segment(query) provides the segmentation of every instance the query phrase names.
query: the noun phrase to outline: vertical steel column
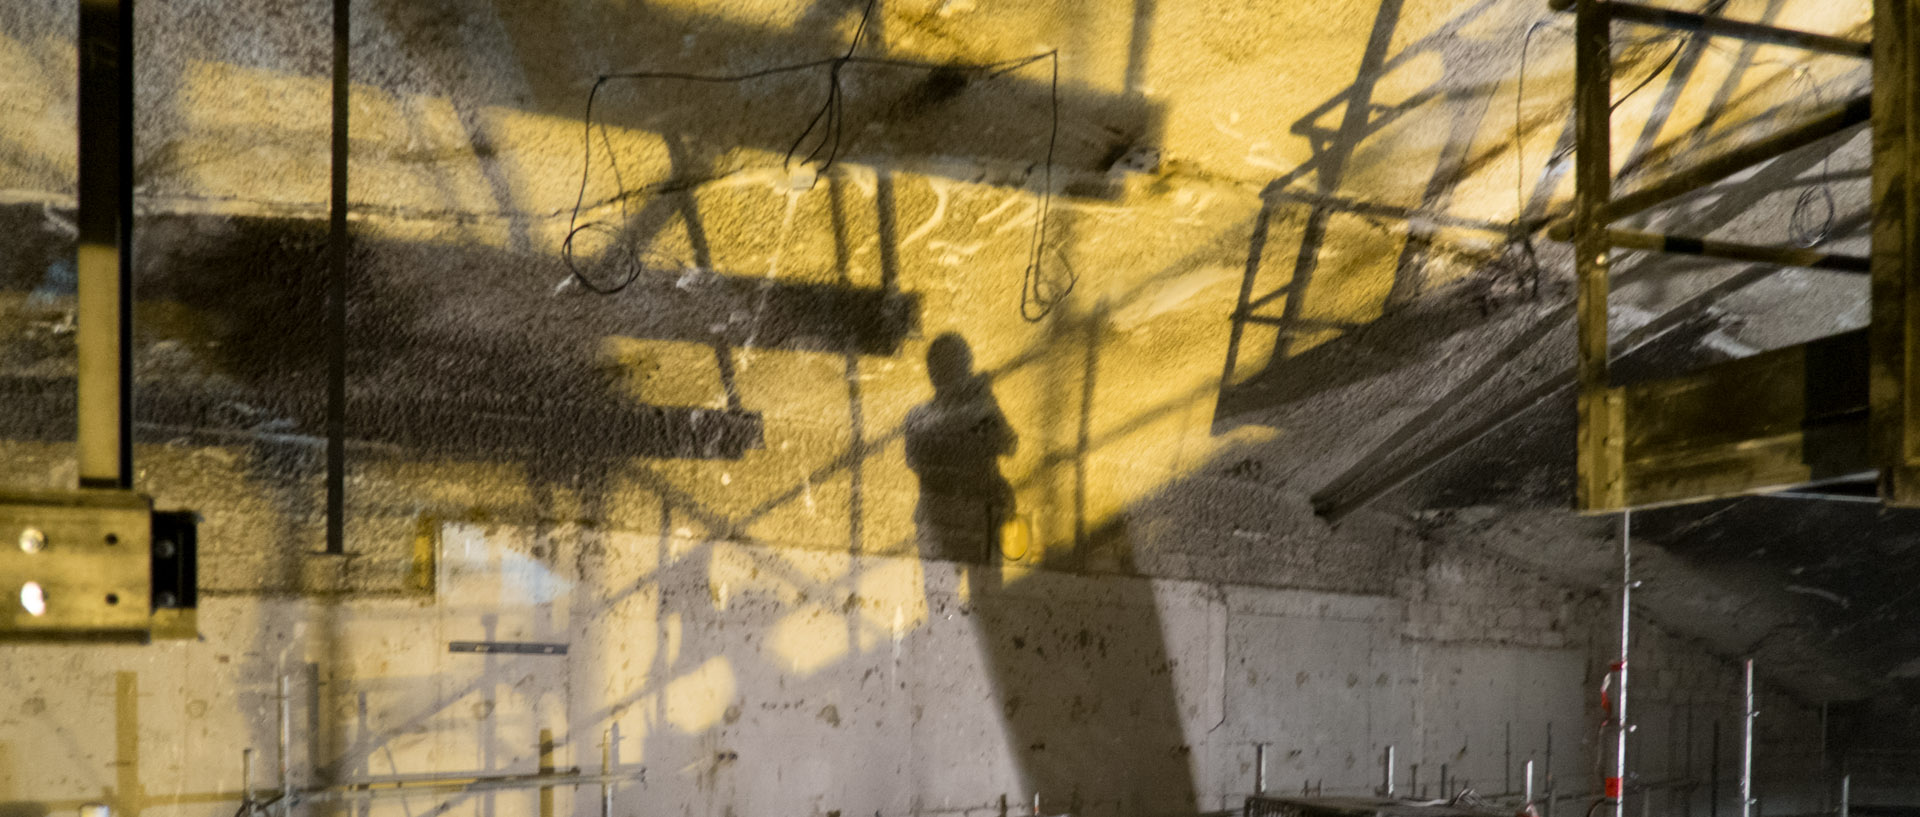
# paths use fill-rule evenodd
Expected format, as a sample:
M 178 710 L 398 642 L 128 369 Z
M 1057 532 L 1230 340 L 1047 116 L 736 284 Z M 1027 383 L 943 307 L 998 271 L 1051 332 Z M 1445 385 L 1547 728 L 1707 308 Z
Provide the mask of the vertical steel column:
M 1528 760 L 1525 764 L 1524 772 L 1523 811 L 1530 811 L 1534 800 L 1534 760 Z
M 345 389 L 346 289 L 348 246 L 347 210 L 349 141 L 348 137 L 349 95 L 350 0 L 333 0 L 333 42 L 330 222 L 328 248 L 330 269 L 327 298 L 327 356 L 328 388 L 326 410 L 327 443 L 326 458 L 326 553 L 344 554 Z
M 132 487 L 131 374 L 133 184 L 133 0 L 83 0 L 79 11 L 77 327 L 76 331 L 79 476 L 82 488 L 128 489 Z
M 1625 505 L 1625 488 L 1621 473 L 1624 437 L 1619 394 L 1611 390 L 1608 363 L 1608 310 L 1610 246 L 1601 213 L 1611 196 L 1610 129 L 1611 56 L 1608 5 L 1600 0 L 1579 0 L 1576 15 L 1575 46 L 1575 198 L 1572 219 L 1577 282 L 1579 422 L 1577 505 L 1582 509 L 1618 508 Z
M 1388 745 L 1385 750 L 1383 761 L 1383 793 L 1385 797 L 1392 798 L 1396 795 L 1394 778 L 1395 750 L 1394 745 Z
M 1753 806 L 1755 802 L 1752 789 L 1752 772 L 1754 723 L 1757 716 L 1754 706 L 1754 674 L 1753 659 L 1747 659 L 1744 665 L 1743 745 L 1740 787 L 1741 807 L 1741 817 L 1752 817 Z
M 1267 781 L 1266 743 L 1256 743 L 1255 773 L 1254 790 L 1257 795 L 1266 793 Z
M 1850 807 L 1850 775 L 1843 775 L 1841 779 L 1840 794 L 1838 817 L 1849 817 Z

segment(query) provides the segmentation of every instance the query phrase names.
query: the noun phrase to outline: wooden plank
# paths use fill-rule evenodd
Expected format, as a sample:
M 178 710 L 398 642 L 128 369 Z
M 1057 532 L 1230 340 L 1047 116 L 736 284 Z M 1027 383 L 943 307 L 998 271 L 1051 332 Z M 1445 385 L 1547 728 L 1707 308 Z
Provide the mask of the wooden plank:
M 1624 449 L 1625 501 L 1631 508 L 1764 492 L 1869 471 L 1868 334 L 1862 329 L 1709 367 L 1678 377 L 1618 388 L 1626 418 Z
M 1872 205 L 1874 213 L 1871 262 L 1871 365 L 1872 445 L 1875 463 L 1883 470 L 1882 493 L 1889 505 L 1920 506 L 1920 390 L 1914 347 L 1920 336 L 1920 289 L 1913 285 L 1916 244 L 1914 191 L 1909 183 L 1914 159 L 1915 112 L 1912 107 L 1913 86 L 1908 77 L 1915 60 L 1910 29 L 1914 9 L 1907 0 L 1876 0 L 1874 21 Z

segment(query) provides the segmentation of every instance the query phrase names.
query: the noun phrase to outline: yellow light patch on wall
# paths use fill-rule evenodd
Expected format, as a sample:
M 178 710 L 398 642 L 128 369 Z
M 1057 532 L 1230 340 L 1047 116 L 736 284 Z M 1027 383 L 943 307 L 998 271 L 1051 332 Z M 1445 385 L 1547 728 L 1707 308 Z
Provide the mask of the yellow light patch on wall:
M 1283 333 L 1278 325 L 1248 322 L 1241 327 L 1241 333 L 1236 346 L 1238 353 L 1234 361 L 1233 370 L 1227 373 L 1223 386 L 1241 385 L 1256 377 L 1271 364 Z M 1283 297 L 1267 305 L 1267 309 L 1277 314 L 1284 303 Z
M 784 616 L 773 626 L 767 638 L 768 645 L 793 673 L 803 676 L 809 675 L 843 658 L 849 650 L 847 614 L 818 605 L 803 605 Z
M 1294 332 L 1287 356 L 1298 355 L 1380 317 L 1389 292 L 1393 289 L 1396 275 L 1416 273 L 1417 269 L 1401 271 L 1398 264 L 1405 237 L 1403 225 L 1386 226 L 1360 216 L 1337 214 L 1327 216 L 1327 228 L 1310 281 L 1297 314 L 1305 330 Z
M 504 245 L 516 228 L 535 241 L 532 251 L 556 252 L 566 233 L 564 214 L 580 195 L 583 124 L 576 119 L 491 107 L 468 117 L 478 124 L 470 128 L 451 99 L 424 95 L 401 96 L 358 84 L 351 89 L 352 164 L 351 197 L 358 214 L 375 233 L 400 238 Z M 182 99 L 187 137 L 165 144 L 146 172 L 152 193 L 241 203 L 304 206 L 318 214 L 326 201 L 329 167 L 327 119 L 310 114 L 330 107 L 331 89 L 327 80 L 217 62 L 194 61 L 184 73 Z M 624 127 L 595 127 L 596 165 L 586 191 L 586 221 L 619 216 L 617 197 L 637 179 L 644 183 L 665 180 L 672 173 L 659 137 Z M 449 225 L 448 213 L 467 217 Z M 608 161 L 617 156 L 618 174 Z
M 185 129 L 193 138 L 166 146 L 162 162 L 147 173 L 154 193 L 181 193 L 201 197 L 232 197 L 249 201 L 294 204 L 325 202 L 328 192 L 328 119 L 312 112 L 330 110 L 331 86 L 326 79 L 296 76 L 201 59 L 187 64 L 177 97 L 181 99 Z M 380 129 L 380 116 L 391 116 L 390 109 L 375 108 L 355 127 Z
M 1391 62 L 1391 68 L 1374 82 L 1370 101 L 1371 105 L 1387 108 L 1396 108 L 1410 106 L 1429 100 L 1435 95 L 1444 76 L 1445 59 L 1443 54 L 1435 50 L 1426 50 L 1413 54 L 1400 56 Z M 1369 113 L 1368 120 L 1380 115 Z
M 585 124 L 575 116 L 556 116 L 490 106 L 479 116 L 492 143 L 501 147 L 497 160 L 521 209 L 530 212 L 563 212 L 582 197 L 580 185 L 585 158 Z M 593 162 L 584 197 L 584 221 L 613 218 L 617 221 L 622 208 L 616 198 L 631 188 L 672 179 L 673 167 L 664 142 L 657 134 L 596 121 L 592 135 Z
M 924 566 L 918 559 L 906 558 L 864 559 L 856 581 L 859 607 L 859 650 L 870 651 L 903 637 L 905 632 L 916 628 L 927 620 L 928 606 L 924 588 Z
M 716 656 L 709 659 L 694 670 L 671 681 L 665 688 L 666 721 L 683 732 L 692 733 L 705 730 L 718 724 L 735 698 L 737 686 L 734 669 L 725 657 Z
M 726 408 L 726 397 L 714 348 L 710 345 L 679 341 L 652 340 L 619 336 L 605 336 L 601 342 L 601 357 L 614 375 L 621 391 L 638 402 L 664 406 L 698 406 L 719 409 Z
M 0 145 L 0 188 L 59 189 L 70 183 L 76 164 L 72 81 L 77 74 L 71 42 L 27 41 L 10 37 L 0 31 L 0 77 L 6 77 L 0 84 Z
M 690 19 L 709 18 L 766 29 L 770 31 L 791 29 L 805 17 L 810 7 L 785 0 L 727 0 L 721 3 L 710 0 L 650 0 L 647 5 L 684 14 Z M 857 8 L 853 15 L 857 19 Z

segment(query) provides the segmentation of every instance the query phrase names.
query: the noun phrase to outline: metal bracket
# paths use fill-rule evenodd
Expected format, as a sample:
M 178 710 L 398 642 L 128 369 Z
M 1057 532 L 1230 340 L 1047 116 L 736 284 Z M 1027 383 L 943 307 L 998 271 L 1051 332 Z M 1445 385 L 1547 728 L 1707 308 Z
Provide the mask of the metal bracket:
M 149 498 L 129 491 L 85 491 L 3 495 L 0 501 L 0 601 L 0 640 L 95 640 L 144 642 L 154 638 L 190 638 L 196 636 L 194 610 L 197 604 L 196 515 L 184 512 L 153 512 Z
M 190 512 L 154 512 L 150 497 L 132 492 L 132 303 L 134 20 L 132 0 L 82 2 L 78 18 L 78 132 L 77 439 L 80 491 L 0 495 L 0 640 L 145 640 L 195 637 L 197 594 L 197 516 Z

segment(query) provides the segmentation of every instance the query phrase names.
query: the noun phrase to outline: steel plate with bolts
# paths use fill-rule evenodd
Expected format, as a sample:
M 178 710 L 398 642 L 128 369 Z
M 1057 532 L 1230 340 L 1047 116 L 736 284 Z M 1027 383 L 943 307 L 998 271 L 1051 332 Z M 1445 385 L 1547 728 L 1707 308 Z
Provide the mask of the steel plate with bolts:
M 79 491 L 40 494 L 0 495 L 0 633 L 0 638 L 75 635 L 145 637 L 152 627 L 152 511 L 148 498 L 128 491 Z

